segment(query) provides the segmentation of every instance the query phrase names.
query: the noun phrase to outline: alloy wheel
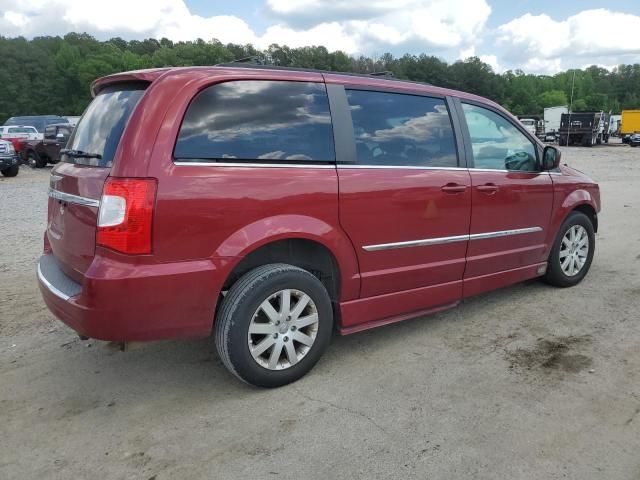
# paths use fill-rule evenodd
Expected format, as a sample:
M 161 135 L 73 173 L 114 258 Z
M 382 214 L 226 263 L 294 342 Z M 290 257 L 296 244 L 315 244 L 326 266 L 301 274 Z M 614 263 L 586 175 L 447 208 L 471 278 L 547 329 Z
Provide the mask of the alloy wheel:
M 589 251 L 589 237 L 585 228 L 581 225 L 575 225 L 568 229 L 563 238 L 559 254 L 559 260 L 561 268 L 564 274 L 570 277 L 577 275 L 582 269 L 586 263 Z
M 263 301 L 254 313 L 248 329 L 248 343 L 250 352 L 254 360 L 261 366 L 270 370 L 282 370 L 292 367 L 305 357 L 313 345 L 318 332 L 319 321 L 317 308 L 310 296 L 300 290 L 292 289 L 284 289 L 273 294 Z

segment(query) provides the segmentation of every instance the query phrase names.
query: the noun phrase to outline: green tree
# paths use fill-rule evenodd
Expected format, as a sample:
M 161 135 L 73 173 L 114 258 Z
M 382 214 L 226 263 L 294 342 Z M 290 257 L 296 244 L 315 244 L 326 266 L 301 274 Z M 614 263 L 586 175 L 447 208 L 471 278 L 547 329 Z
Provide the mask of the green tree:
M 426 53 L 396 57 L 388 52 L 378 56 L 350 56 L 340 51 L 331 52 L 321 45 L 296 48 L 274 44 L 263 51 L 252 45 L 223 44 L 216 39 L 174 42 L 166 38 L 127 41 L 118 36 L 102 42 L 85 33 L 69 33 L 63 37 L 47 36 L 32 39 L 0 37 L 0 56 L 2 63 L 0 74 L 0 123 L 10 116 L 33 114 L 80 114 L 91 100 L 90 85 L 97 77 L 123 71 L 153 67 L 212 65 L 246 57 L 253 57 L 273 65 L 359 73 L 391 71 L 396 78 L 429 83 L 438 86 L 458 89 L 487 97 L 500 103 L 517 115 L 541 114 L 544 107 L 569 104 L 573 86 L 573 110 L 601 110 L 618 112 L 622 109 L 640 108 L 640 64 L 620 65 L 611 71 L 595 66 L 561 72 L 555 75 L 530 75 L 518 70 L 498 74 L 476 56 L 450 64 L 439 58 Z
M 560 90 L 550 90 L 541 93 L 538 97 L 538 102 L 542 108 L 545 108 L 557 106 L 568 105 L 567 97 L 564 91 Z

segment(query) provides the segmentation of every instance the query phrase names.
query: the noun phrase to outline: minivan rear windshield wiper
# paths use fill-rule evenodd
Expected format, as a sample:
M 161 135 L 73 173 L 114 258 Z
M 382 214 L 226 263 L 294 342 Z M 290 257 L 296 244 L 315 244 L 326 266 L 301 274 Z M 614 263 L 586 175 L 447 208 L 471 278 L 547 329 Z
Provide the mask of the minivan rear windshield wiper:
M 80 150 L 67 149 L 63 149 L 59 152 L 62 154 L 68 155 L 74 158 L 92 158 L 101 159 L 102 155 L 101 154 L 85 152 Z

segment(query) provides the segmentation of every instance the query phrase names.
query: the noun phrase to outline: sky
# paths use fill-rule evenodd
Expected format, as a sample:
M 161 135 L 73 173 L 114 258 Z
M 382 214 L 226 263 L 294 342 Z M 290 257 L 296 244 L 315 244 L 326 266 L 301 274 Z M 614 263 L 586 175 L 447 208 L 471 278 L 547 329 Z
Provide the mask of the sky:
M 520 69 L 528 73 L 551 74 L 570 68 L 581 68 L 595 64 L 611 69 L 621 63 L 640 63 L 640 0 L 618 0 L 614 2 L 549 0 L 168 0 L 0 0 L 0 35 L 8 37 L 50 35 L 63 35 L 71 31 L 88 33 L 102 40 L 117 36 L 130 40 L 167 37 L 173 40 L 217 39 L 225 43 L 251 43 L 262 49 L 274 43 L 292 46 L 323 45 L 330 50 L 342 50 L 351 55 L 381 56 L 386 51 L 398 56 L 406 53 L 435 55 L 450 62 L 476 55 L 499 72 Z

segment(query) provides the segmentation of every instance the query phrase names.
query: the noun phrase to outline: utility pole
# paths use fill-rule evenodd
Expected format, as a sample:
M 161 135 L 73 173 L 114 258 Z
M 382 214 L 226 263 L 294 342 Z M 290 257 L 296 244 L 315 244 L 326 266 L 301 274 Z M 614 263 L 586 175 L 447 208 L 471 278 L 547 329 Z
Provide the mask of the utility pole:
M 571 119 L 572 111 L 572 106 L 574 94 L 575 78 L 576 72 L 575 69 L 573 72 L 573 76 L 571 92 L 570 100 L 569 113 L 569 121 L 567 137 L 567 146 L 569 146 L 570 140 Z

